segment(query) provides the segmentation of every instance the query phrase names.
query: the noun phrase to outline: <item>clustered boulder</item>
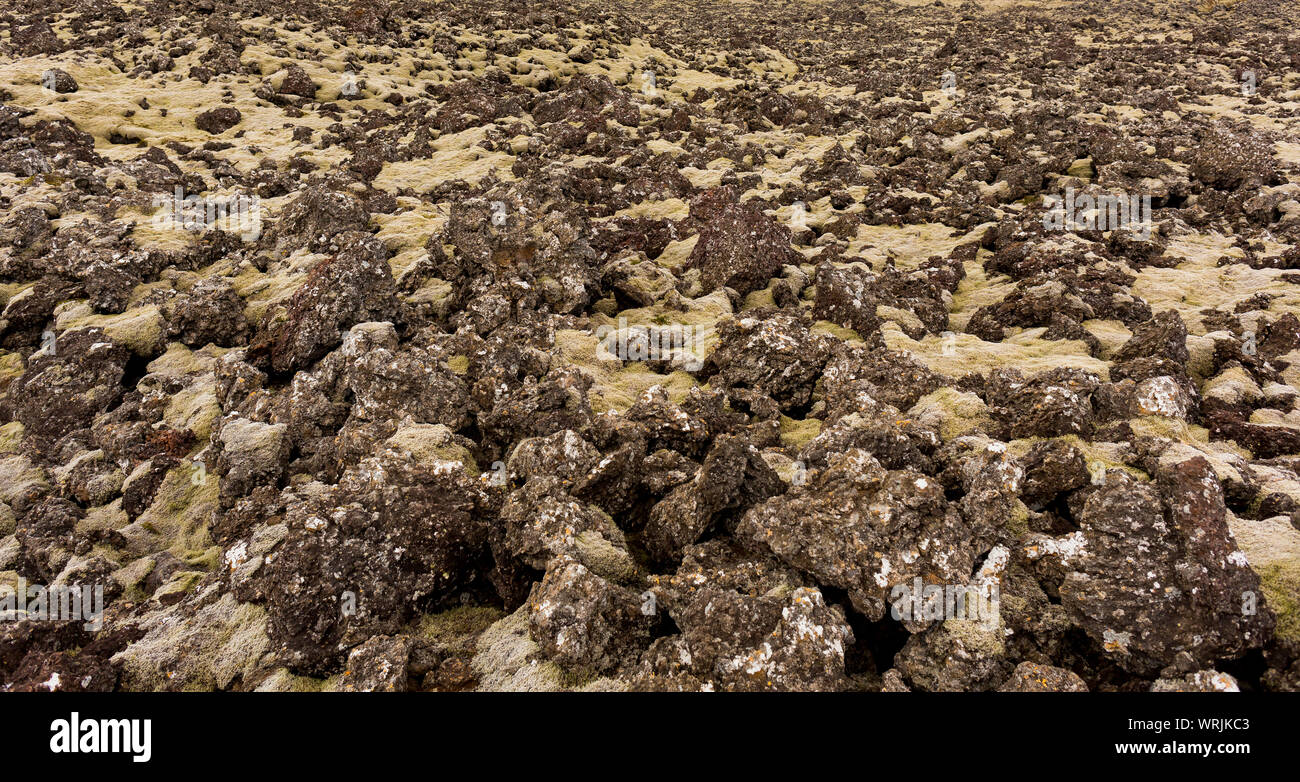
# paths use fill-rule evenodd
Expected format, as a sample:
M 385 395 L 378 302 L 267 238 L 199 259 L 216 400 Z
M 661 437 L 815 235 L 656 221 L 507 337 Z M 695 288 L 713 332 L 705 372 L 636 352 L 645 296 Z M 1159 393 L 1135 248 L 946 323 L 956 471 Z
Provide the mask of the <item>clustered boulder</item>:
M 1191 11 L 1180 4 L 1112 3 L 1085 20 L 1046 9 L 1015 15 L 931 6 L 543 3 L 388 4 L 254 0 L 237 8 L 35 4 L 0 18 L 0 54 L 36 69 L 0 96 L 0 590 L 22 583 L 103 586 L 103 623 L 0 616 L 0 690 L 1171 691 L 1300 689 L 1300 194 L 1300 126 L 1283 71 L 1300 67 L 1300 43 L 1283 0 Z M 1067 192 L 1094 202 L 1117 192 L 1148 197 L 1143 228 L 1052 223 L 1052 202 Z M 1251 93 L 1223 73 L 1256 74 Z

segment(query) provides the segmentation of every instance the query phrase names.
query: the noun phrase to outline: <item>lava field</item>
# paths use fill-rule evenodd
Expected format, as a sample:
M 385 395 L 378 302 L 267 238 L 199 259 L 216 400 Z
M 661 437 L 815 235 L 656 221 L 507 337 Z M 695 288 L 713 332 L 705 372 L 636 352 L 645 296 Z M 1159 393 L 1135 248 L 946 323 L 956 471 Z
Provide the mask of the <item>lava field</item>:
M 180 0 L 157 2 L 14 0 L 0 12 L 0 691 L 1300 691 L 1300 8 L 1294 0 L 1052 2 L 455 1 Z

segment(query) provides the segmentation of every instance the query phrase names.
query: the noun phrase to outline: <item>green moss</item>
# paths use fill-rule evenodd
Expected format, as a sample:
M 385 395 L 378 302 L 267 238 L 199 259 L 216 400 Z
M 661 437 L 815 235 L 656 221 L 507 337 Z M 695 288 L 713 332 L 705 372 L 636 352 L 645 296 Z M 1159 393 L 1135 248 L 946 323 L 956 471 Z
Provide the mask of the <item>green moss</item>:
M 211 475 L 196 485 L 192 480 L 194 472 L 190 465 L 182 464 L 165 474 L 152 504 L 132 525 L 157 536 L 157 540 L 136 541 L 138 545 L 147 549 L 135 552 L 141 555 L 159 550 L 164 545 L 174 555 L 182 559 L 193 556 L 197 552 L 203 557 L 213 546 L 209 531 L 211 516 L 217 507 L 218 481 Z
M 618 317 L 625 318 L 629 325 L 647 324 L 651 323 L 688 325 L 714 328 L 719 320 L 733 314 L 730 301 L 724 292 L 716 291 L 708 295 L 693 299 L 683 299 L 684 310 L 669 308 L 660 303 L 648 307 L 628 309 L 618 313 Z M 593 326 L 607 325 L 615 325 L 616 317 L 609 320 L 592 318 Z
M 0 426 L 0 453 L 13 453 L 17 451 L 22 438 L 24 428 L 22 424 L 15 421 Z
M 84 518 L 77 522 L 76 531 L 79 536 L 100 537 L 104 532 L 121 529 L 130 523 L 127 515 L 122 506 L 122 501 L 120 497 L 108 504 L 90 509 L 86 514 Z
M 1042 339 L 1045 328 L 1039 327 L 1011 333 L 1002 342 L 987 342 L 974 335 L 955 331 L 965 326 L 954 319 L 949 327 L 955 330 L 949 335 L 926 335 L 920 341 L 911 339 L 896 323 L 886 320 L 881 327 L 881 332 L 889 349 L 907 351 L 933 371 L 956 378 L 974 372 L 986 373 L 999 368 L 1016 368 L 1027 374 L 1062 368 L 1077 368 L 1095 374 L 1104 381 L 1109 380 L 1109 364 L 1090 355 L 1088 345 L 1080 340 L 1052 340 Z
M 1177 443 L 1183 443 L 1202 452 L 1214 463 L 1215 459 L 1210 452 L 1235 455 L 1245 459 L 1253 458 L 1250 451 L 1231 440 L 1217 440 L 1211 443 L 1209 429 L 1172 418 L 1156 416 L 1142 416 L 1128 420 L 1135 435 L 1159 437 L 1170 439 Z
M 1267 519 L 1242 519 L 1230 513 L 1228 517 L 1229 528 L 1241 552 L 1245 554 L 1253 570 L 1259 575 L 1264 599 L 1277 616 L 1276 635 L 1280 638 L 1300 643 L 1300 532 L 1293 527 L 1287 517 L 1275 517 Z
M 0 285 L 0 307 L 6 306 L 19 296 L 34 290 L 34 283 L 6 283 Z
M 222 553 L 221 547 L 215 545 L 202 550 L 197 550 L 186 551 L 181 558 L 187 565 L 209 571 L 217 569 Z
M 153 598 L 164 604 L 179 600 L 186 594 L 192 592 L 205 576 L 205 572 L 193 571 L 182 571 L 174 575 L 167 583 L 163 585 L 154 593 Z
M 14 455 L 0 459 L 0 500 L 12 505 L 18 497 L 31 490 L 45 491 L 49 486 L 48 478 L 44 470 L 33 464 L 24 456 Z
M 681 271 L 690 257 L 699 238 L 698 234 L 687 238 L 669 243 L 655 260 L 657 264 L 676 273 Z
M 922 424 L 937 429 L 945 442 L 982 429 L 987 430 L 992 423 L 986 405 L 978 395 L 968 392 L 963 392 L 951 387 L 942 387 L 918 400 L 908 413 Z
M 209 600 L 214 585 L 204 594 L 150 615 L 138 624 L 147 633 L 112 659 L 121 665 L 124 689 L 206 691 L 227 688 L 240 679 L 246 680 L 256 672 L 270 648 L 265 610 L 258 606 L 238 602 L 231 594 L 225 594 L 215 601 Z M 196 611 L 190 606 L 194 603 L 201 605 Z
M 130 602 L 140 602 L 148 598 L 143 586 L 144 582 L 152 572 L 156 565 L 156 561 L 151 558 L 140 558 L 112 573 L 111 578 L 124 589 L 122 598 Z
M 451 371 L 459 375 L 465 374 L 469 368 L 469 357 L 465 355 L 455 355 L 446 360 L 446 365 Z
M 814 334 L 823 334 L 841 339 L 850 342 L 864 342 L 861 336 L 853 329 L 836 324 L 829 321 L 821 320 L 815 323 L 809 331 Z
M 1029 524 L 1030 512 L 1029 508 L 1020 500 L 1016 499 L 1012 507 L 1010 516 L 1007 521 L 1006 526 L 1007 531 L 1016 537 L 1019 538 L 1029 534 L 1030 530 Z
M 452 286 L 445 281 L 434 279 L 424 285 L 406 298 L 408 302 L 414 305 L 423 305 L 436 313 L 445 314 L 451 302 Z
M 146 370 L 151 374 L 163 374 L 180 378 L 212 371 L 215 361 L 231 349 L 209 345 L 197 351 L 192 350 L 180 342 L 172 342 L 161 356 L 149 362 Z
M 325 689 L 326 681 L 307 676 L 301 676 L 293 674 L 286 668 L 278 668 L 255 686 L 253 691 L 262 692 L 318 692 Z
M 746 311 L 756 309 L 762 307 L 770 307 L 775 306 L 775 302 L 772 287 L 770 286 L 764 289 L 751 292 L 745 299 L 741 306 L 741 311 Z
M 1300 642 L 1300 562 L 1292 561 L 1276 562 L 1257 569 L 1266 601 L 1277 617 L 1276 636 L 1286 640 Z
M 912 311 L 885 305 L 877 305 L 876 313 L 881 320 L 893 323 L 906 330 L 917 331 L 924 331 L 926 327 L 922 321 Z
M 593 573 L 612 582 L 627 584 L 636 579 L 638 572 L 635 562 L 626 549 L 615 545 L 598 532 L 588 530 L 580 533 L 576 538 L 575 545 L 581 560 Z
M 1132 333 L 1122 321 L 1111 319 L 1095 319 L 1084 321 L 1081 325 L 1102 343 L 1100 357 L 1108 359 L 1126 343 L 1131 338 Z
M 595 670 L 585 666 L 574 669 L 560 669 L 559 682 L 562 687 L 569 690 L 582 688 L 596 680 L 597 674 Z
M 982 656 L 997 657 L 1005 653 L 1004 635 L 1001 621 L 986 623 L 982 620 L 970 619 L 951 619 L 943 622 L 943 628 L 959 646 L 969 652 L 973 651 Z
M 85 299 L 61 305 L 56 311 L 56 326 L 61 331 L 86 327 L 100 327 L 114 341 L 126 347 L 138 355 L 148 357 L 155 355 L 166 343 L 163 316 L 156 305 L 141 306 L 116 315 L 96 314 Z
M 609 297 L 598 300 L 592 306 L 593 311 L 611 318 L 616 316 L 618 311 L 618 305 L 617 300 L 613 297 Z
M 476 478 L 481 472 L 470 450 L 452 440 L 452 433 L 446 426 L 439 424 L 409 424 L 400 427 L 384 444 L 389 447 L 410 453 L 419 463 L 431 463 L 437 461 L 456 461 L 464 465 L 466 473 Z
M 424 615 L 419 621 L 419 633 L 434 641 L 449 642 L 464 636 L 476 636 L 504 617 L 504 613 L 496 608 L 488 606 L 465 606 L 450 609 L 436 614 Z
M 1075 177 L 1091 181 L 1095 175 L 1092 158 L 1082 158 L 1074 161 L 1067 170 L 1066 174 L 1071 177 Z
M 172 396 L 164 413 L 164 421 L 172 428 L 180 430 L 188 429 L 193 432 L 196 440 L 196 450 L 206 446 L 214 424 L 221 414 L 220 406 L 217 400 L 214 383 L 196 384 L 196 388 L 177 392 Z
M 252 264 L 247 265 L 238 275 L 229 279 L 235 290 L 246 303 L 245 313 L 251 325 L 255 325 L 270 310 L 276 309 L 278 304 L 288 299 L 305 280 L 308 269 L 326 256 L 309 253 L 305 250 L 299 250 L 285 259 L 284 270 L 273 274 L 262 273 Z
M 1072 434 L 1053 438 L 1023 438 L 1011 441 L 1008 445 L 1010 454 L 1018 458 L 1024 456 L 1036 444 L 1051 440 L 1058 440 L 1068 443 L 1082 452 L 1090 472 L 1095 472 L 1099 469 L 1109 470 L 1114 469 L 1125 471 L 1135 478 L 1142 481 L 1150 481 L 1152 477 L 1144 471 L 1123 462 L 1124 446 L 1113 443 L 1087 441 L 1076 435 Z
M 822 427 L 822 422 L 817 419 L 810 419 L 798 420 L 782 415 L 780 419 L 780 436 L 782 445 L 794 448 L 800 448 L 820 434 Z
M 0 357 L 0 387 L 6 386 L 10 382 L 23 374 L 25 368 L 23 360 L 21 355 L 15 352 L 5 352 Z
M 492 624 L 476 639 L 476 652 L 471 661 L 471 668 L 479 679 L 481 691 L 556 691 L 563 688 L 562 679 L 563 673 L 553 661 L 537 662 L 539 647 L 530 637 L 528 605 L 524 605 L 510 615 Z
M 556 347 L 562 360 L 578 367 L 593 377 L 594 382 L 589 394 L 592 410 L 597 413 L 609 411 L 624 412 L 646 391 L 656 385 L 663 387 L 672 402 L 680 403 L 697 383 L 689 373 L 678 369 L 666 375 L 653 372 L 642 362 L 621 363 L 615 360 L 602 360 L 597 357 L 597 339 L 594 332 L 571 330 L 558 330 L 555 337 Z M 697 343 L 695 352 L 698 358 L 706 351 Z M 700 342 L 717 337 L 700 337 Z

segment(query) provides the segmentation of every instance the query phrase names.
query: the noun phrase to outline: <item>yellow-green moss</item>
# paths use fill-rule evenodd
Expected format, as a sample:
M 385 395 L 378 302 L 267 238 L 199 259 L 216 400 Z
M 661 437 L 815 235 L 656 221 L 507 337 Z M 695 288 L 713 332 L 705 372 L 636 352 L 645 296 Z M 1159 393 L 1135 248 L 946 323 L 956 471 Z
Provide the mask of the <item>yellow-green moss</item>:
M 295 675 L 286 668 L 279 668 L 256 684 L 253 690 L 257 692 L 319 692 L 325 689 L 326 681 L 312 677 Z
M 741 306 L 741 311 L 746 311 L 764 307 L 770 307 L 775 306 L 774 295 L 771 285 L 761 290 L 754 291 L 747 295 Z
M 122 599 L 131 602 L 141 602 L 149 597 L 144 589 L 144 582 L 152 572 L 156 565 L 155 559 L 145 557 L 137 559 L 125 566 L 113 572 L 110 577 L 123 589 Z
M 180 599 L 184 595 L 190 593 L 206 575 L 203 571 L 183 571 L 173 575 L 171 579 L 154 593 L 153 599 L 165 604 Z
M 1077 340 L 1047 340 L 1041 338 L 1046 328 L 1026 329 L 1008 336 L 1002 342 L 987 342 L 972 334 L 954 332 L 948 335 L 927 335 L 920 340 L 912 340 L 894 323 L 887 321 L 880 327 L 889 349 L 907 351 L 933 371 L 953 377 L 960 377 L 969 373 L 986 373 L 999 368 L 1014 368 L 1029 374 L 1061 368 L 1075 368 L 1094 373 L 1103 381 L 1109 380 L 1109 363 L 1092 357 L 1085 342 Z
M 810 419 L 798 420 L 782 415 L 780 419 L 780 437 L 782 445 L 794 448 L 800 448 L 820 434 L 823 422 L 818 419 Z
M 108 504 L 90 509 L 84 518 L 77 522 L 76 529 L 79 535 L 87 535 L 104 531 L 121 529 L 129 524 L 129 519 L 122 507 L 122 501 L 120 497 Z
M 1279 638 L 1292 641 L 1300 641 L 1300 562 L 1293 561 L 1276 563 L 1257 569 L 1266 601 L 1278 618 L 1275 633 Z
M 970 392 L 963 392 L 951 387 L 942 387 L 923 397 L 908 411 L 908 415 L 914 418 L 921 424 L 938 430 L 941 438 L 946 441 L 983 429 L 987 431 L 992 422 L 986 405 L 978 395 Z
M 1268 519 L 1241 519 L 1230 513 L 1228 517 L 1229 527 L 1238 546 L 1260 578 L 1265 600 L 1277 616 L 1276 634 L 1283 639 L 1300 642 L 1300 531 L 1292 527 L 1288 517 L 1276 517 Z
M 217 509 L 218 483 L 216 476 L 210 474 L 196 484 L 193 479 L 195 473 L 192 465 L 182 464 L 168 472 L 163 478 L 152 503 L 128 530 L 139 527 L 157 538 L 151 542 L 140 541 L 147 549 L 134 552 L 141 555 L 165 548 L 180 559 L 205 554 L 214 546 L 209 533 L 212 512 Z M 136 539 L 136 534 L 129 534 L 128 540 Z
M 647 390 L 657 385 L 662 387 L 672 401 L 680 403 L 697 383 L 691 375 L 679 369 L 666 375 L 653 372 L 642 362 L 632 362 L 625 364 L 612 360 L 605 361 L 597 358 L 598 341 L 593 331 L 559 330 L 556 334 L 556 346 L 562 362 L 577 366 L 595 380 L 589 392 L 592 410 L 597 413 L 609 411 L 624 412 Z
M 450 644 L 468 636 L 476 636 L 506 615 L 498 609 L 490 606 L 462 606 L 434 614 L 423 615 L 419 620 L 418 627 L 420 634 L 431 640 Z
M 1028 524 L 1031 512 L 1027 506 L 1020 499 L 1015 499 L 1012 505 L 1011 512 L 1005 526 L 1006 530 L 1016 537 L 1021 537 L 1029 534 L 1030 528 Z
M 32 489 L 43 490 L 48 489 L 49 485 L 48 477 L 44 470 L 34 464 L 24 456 L 14 455 L 0 459 L 0 500 L 12 505 L 17 498 Z
M 271 646 L 266 630 L 266 611 L 257 605 L 240 603 L 229 593 L 212 602 L 207 602 L 191 616 L 181 603 L 149 616 L 139 626 L 147 632 L 144 636 L 113 657 L 114 663 L 121 663 L 124 687 L 136 690 L 165 690 L 200 691 L 227 688 L 238 679 L 252 675 L 263 662 Z
M 580 560 L 595 574 L 612 582 L 627 584 L 636 579 L 638 572 L 635 563 L 627 550 L 615 545 L 597 532 L 589 530 L 581 532 L 576 538 L 575 546 Z
M 96 314 L 85 299 L 60 305 L 56 312 L 56 327 L 60 332 L 85 327 L 100 327 L 114 341 L 126 347 L 138 355 L 151 356 L 165 344 L 163 316 L 156 305 L 146 305 L 115 315 Z
M 1115 469 L 1125 471 L 1138 480 L 1151 481 L 1150 476 L 1142 470 L 1128 465 L 1123 461 L 1125 452 L 1123 444 L 1104 442 L 1092 442 L 1085 440 L 1077 435 L 1072 434 L 1051 438 L 1032 437 L 1013 440 L 1008 443 L 1008 453 L 1018 458 L 1023 457 L 1034 445 L 1051 440 L 1063 441 L 1079 449 L 1083 454 L 1090 472 Z
M 813 334 L 822 334 L 834 337 L 849 342 L 856 342 L 861 343 L 865 341 L 862 338 L 855 330 L 829 321 L 819 320 L 811 327 L 810 332 Z
M 171 342 L 163 354 L 149 362 L 146 370 L 151 374 L 163 374 L 179 378 L 212 371 L 215 361 L 231 350 L 213 345 L 206 346 L 199 350 L 192 350 L 180 342 Z
M 466 473 L 474 477 L 480 475 L 480 470 L 473 456 L 468 449 L 452 440 L 453 434 L 444 424 L 406 424 L 399 427 L 397 431 L 385 442 L 385 446 L 410 453 L 418 462 L 427 464 L 437 461 L 456 461 L 464 465 Z
M 206 445 L 214 424 L 221 414 L 220 406 L 217 400 L 214 384 L 207 384 L 198 390 L 181 391 L 172 396 L 164 413 L 164 421 L 173 429 L 190 429 L 196 438 L 196 448 L 200 449 Z
M 1091 158 L 1076 159 L 1067 170 L 1067 176 L 1079 178 L 1090 181 L 1094 177 L 1095 173 L 1093 162 Z
M 465 374 L 469 368 L 469 357 L 465 355 L 455 355 L 446 360 L 446 365 L 451 371 L 459 375 Z
M 24 431 L 24 427 L 21 423 L 14 421 L 0 426 L 0 453 L 12 453 L 17 451 Z
M 22 375 L 25 370 L 24 363 L 21 355 L 15 352 L 4 352 L 0 357 L 0 387 L 3 387 L 13 380 Z

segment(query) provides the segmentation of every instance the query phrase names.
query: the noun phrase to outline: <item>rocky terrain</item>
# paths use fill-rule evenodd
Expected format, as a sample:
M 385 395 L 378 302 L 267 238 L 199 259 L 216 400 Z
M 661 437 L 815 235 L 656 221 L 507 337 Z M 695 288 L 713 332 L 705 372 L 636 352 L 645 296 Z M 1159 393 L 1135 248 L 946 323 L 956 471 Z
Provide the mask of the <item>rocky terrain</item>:
M 1125 691 L 1300 690 L 1300 8 L 1291 0 L 1227 2 L 595 2 L 14 1 L 0 15 L 0 585 L 102 586 L 102 627 L 12 613 L 0 620 L 0 690 L 510 690 Z M 1114 193 L 1131 200 L 1130 221 L 1052 222 L 1056 202 L 1097 204 Z M 996 596 L 978 618 L 927 598 L 954 587 Z

